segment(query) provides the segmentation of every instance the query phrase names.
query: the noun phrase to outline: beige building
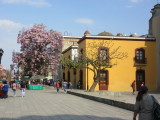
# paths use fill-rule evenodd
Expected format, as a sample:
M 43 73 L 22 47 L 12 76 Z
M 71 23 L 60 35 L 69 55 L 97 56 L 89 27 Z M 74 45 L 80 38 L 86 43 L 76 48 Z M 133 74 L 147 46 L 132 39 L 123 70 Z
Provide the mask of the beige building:
M 160 90 L 160 73 L 159 75 L 160 71 L 160 4 L 156 4 L 158 5 L 155 5 L 153 9 L 151 9 L 152 16 L 150 20 L 149 21 L 149 35 L 154 36 L 156 39 L 156 69 L 157 73 L 156 77 L 157 85 L 157 89 Z
M 77 45 L 77 42 L 83 37 L 71 36 L 63 36 L 63 45 L 64 45 L 62 49 L 62 51 L 66 50 L 67 48 L 73 45 Z

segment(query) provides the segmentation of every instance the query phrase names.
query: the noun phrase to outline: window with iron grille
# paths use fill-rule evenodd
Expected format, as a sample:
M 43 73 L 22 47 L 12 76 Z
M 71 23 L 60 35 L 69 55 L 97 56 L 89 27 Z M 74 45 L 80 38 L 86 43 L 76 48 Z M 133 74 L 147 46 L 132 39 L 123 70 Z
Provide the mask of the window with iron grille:
M 145 50 L 142 48 L 138 49 L 136 49 L 136 51 L 135 55 L 136 53 L 135 58 L 135 62 L 138 63 L 145 63 L 146 62 L 145 59 Z
M 109 57 L 108 59 L 109 54 L 109 50 L 105 47 L 100 47 L 99 50 L 99 60 L 104 62 L 106 62 L 104 61 L 109 62 Z

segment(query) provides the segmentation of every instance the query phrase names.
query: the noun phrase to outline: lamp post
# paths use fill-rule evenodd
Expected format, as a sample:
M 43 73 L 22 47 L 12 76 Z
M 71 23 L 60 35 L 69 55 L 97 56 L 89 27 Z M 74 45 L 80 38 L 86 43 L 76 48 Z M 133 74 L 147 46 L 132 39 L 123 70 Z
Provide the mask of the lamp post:
M 0 47 L 0 65 L 1 63 L 1 59 L 4 52 Z

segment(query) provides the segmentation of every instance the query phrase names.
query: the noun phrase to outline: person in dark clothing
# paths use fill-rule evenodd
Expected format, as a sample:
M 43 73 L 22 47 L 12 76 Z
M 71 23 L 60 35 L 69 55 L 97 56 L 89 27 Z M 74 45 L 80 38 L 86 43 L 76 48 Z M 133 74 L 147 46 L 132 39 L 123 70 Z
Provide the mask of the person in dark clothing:
M 26 85 L 24 81 L 22 81 L 21 86 L 22 97 L 24 97 L 26 92 Z
M 4 84 L 3 87 L 3 91 L 4 93 L 3 98 L 8 98 L 8 94 L 9 86 L 7 83 L 7 81 L 4 81 L 3 84 Z
M 134 80 L 131 85 L 133 91 L 132 92 L 133 96 L 134 95 L 136 88 L 136 81 Z
M 58 80 L 56 83 L 57 92 L 59 92 L 60 82 Z
M 133 120 L 136 120 L 137 115 L 139 114 L 138 118 L 139 116 L 139 119 L 137 120 L 154 120 L 153 113 L 152 109 L 153 109 L 154 102 L 151 95 L 148 94 L 148 87 L 146 86 L 141 86 L 136 98 L 136 102 L 134 106 L 134 109 Z M 159 102 L 155 99 L 157 103 Z
M 14 96 L 16 96 L 16 93 L 17 85 L 15 81 L 13 81 L 11 86 Z

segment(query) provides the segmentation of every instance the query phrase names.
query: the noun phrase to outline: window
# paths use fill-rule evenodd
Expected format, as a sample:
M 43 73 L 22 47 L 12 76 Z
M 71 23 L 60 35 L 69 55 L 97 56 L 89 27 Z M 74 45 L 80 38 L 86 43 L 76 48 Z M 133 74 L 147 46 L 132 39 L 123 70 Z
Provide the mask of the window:
M 109 62 L 109 56 L 108 49 L 105 47 L 100 47 L 99 50 L 99 60 L 105 62 L 103 61 Z
M 81 48 L 80 53 L 83 54 L 83 49 L 82 50 Z
M 84 51 L 83 50 L 81 47 L 80 52 L 80 58 L 82 61 Z
M 136 51 L 135 55 L 136 53 L 135 58 L 135 62 L 138 63 L 145 63 L 146 62 L 145 59 L 145 50 L 142 48 L 138 49 L 136 49 Z

